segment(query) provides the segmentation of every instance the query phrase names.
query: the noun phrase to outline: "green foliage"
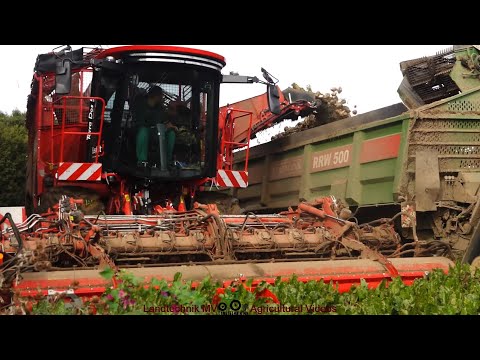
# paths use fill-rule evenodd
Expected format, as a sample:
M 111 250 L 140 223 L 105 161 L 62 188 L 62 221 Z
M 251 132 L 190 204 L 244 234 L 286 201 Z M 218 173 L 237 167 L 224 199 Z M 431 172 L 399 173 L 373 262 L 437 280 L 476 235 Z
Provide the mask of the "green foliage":
M 40 302 L 36 305 L 34 309 L 33 314 L 38 315 L 73 315 L 88 314 L 88 307 L 77 308 L 72 306 L 64 301 L 59 301 L 55 299 L 50 300 L 45 300 Z
M 25 189 L 25 180 L 27 152 L 27 130 L 25 126 L 25 113 L 16 110 L 10 115 L 0 112 L 0 202 L 0 206 L 20 206 L 24 205 Z
M 276 294 L 281 304 L 287 307 L 295 309 L 290 314 L 315 314 L 334 313 L 336 304 L 338 303 L 341 296 L 332 284 L 326 284 L 322 281 L 318 282 L 312 281 L 306 283 L 301 282 L 294 276 L 289 281 L 282 282 L 278 278 L 274 286 L 271 291 Z
M 252 288 L 252 280 L 248 280 L 244 285 L 239 283 L 227 287 L 224 293 L 219 295 L 219 300 L 226 305 L 226 309 L 224 313 L 232 312 L 232 306 L 235 310 L 234 303 L 235 300 L 240 307 L 239 307 L 238 311 L 244 314 L 247 313 L 257 313 L 256 309 L 264 307 L 270 302 L 269 299 L 259 296 L 264 289 L 270 288 L 267 282 L 263 282 L 256 287 L 251 291 L 247 290 Z M 217 309 L 217 313 L 222 314 L 222 309 Z
M 369 289 L 365 281 L 348 292 L 340 294 L 335 288 L 335 284 L 328 284 L 312 281 L 305 283 L 298 281 L 295 276 L 287 281 L 278 280 L 272 285 L 263 282 L 250 292 L 251 281 L 226 287 L 223 293 L 217 295 L 216 290 L 222 286 L 207 277 L 193 289 L 192 282 L 182 280 L 179 272 L 172 282 L 154 279 L 147 283 L 122 270 L 119 276 L 119 287 L 107 290 L 100 300 L 94 298 L 81 309 L 72 310 L 61 303 L 42 301 L 34 307 L 33 314 L 91 314 L 93 304 L 98 314 L 158 314 L 162 315 L 179 314 L 228 314 L 234 301 L 241 304 L 240 314 L 312 314 L 381 315 L 453 315 L 480 314 L 480 271 L 472 274 L 468 265 L 457 264 L 447 275 L 439 270 L 433 271 L 422 279 L 418 279 L 410 286 L 405 285 L 399 277 L 388 283 L 383 282 L 375 289 Z M 274 304 L 271 299 L 259 296 L 267 289 L 277 296 L 280 304 Z M 225 304 L 226 312 L 213 305 L 220 303 Z M 104 272 L 105 278 L 111 278 L 110 272 Z
M 151 315 L 155 314 L 162 315 L 185 314 L 194 314 L 201 313 L 202 307 L 208 305 L 213 296 L 216 289 L 219 285 L 208 279 L 203 280 L 194 291 L 192 289 L 192 281 L 182 281 L 180 273 L 176 274 L 174 281 L 170 284 L 164 280 L 152 279 L 146 283 L 127 272 L 121 271 L 118 277 L 118 286 L 115 288 L 108 288 L 101 300 L 96 303 L 98 313 L 116 315 L 120 314 Z M 103 271 L 102 274 L 106 279 L 111 278 L 113 274 L 107 271 Z

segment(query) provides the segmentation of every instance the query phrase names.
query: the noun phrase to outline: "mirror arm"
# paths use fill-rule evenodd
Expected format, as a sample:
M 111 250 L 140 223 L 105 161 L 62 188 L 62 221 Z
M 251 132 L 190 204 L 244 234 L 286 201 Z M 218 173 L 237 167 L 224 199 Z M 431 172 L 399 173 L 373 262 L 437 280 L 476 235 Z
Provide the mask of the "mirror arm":
M 223 83 L 262 83 L 262 81 L 256 77 L 249 76 L 229 75 L 223 75 L 222 82 Z
M 279 80 L 263 68 L 261 68 L 262 73 L 265 79 L 268 83 L 265 84 L 267 84 L 276 85 L 279 81 Z

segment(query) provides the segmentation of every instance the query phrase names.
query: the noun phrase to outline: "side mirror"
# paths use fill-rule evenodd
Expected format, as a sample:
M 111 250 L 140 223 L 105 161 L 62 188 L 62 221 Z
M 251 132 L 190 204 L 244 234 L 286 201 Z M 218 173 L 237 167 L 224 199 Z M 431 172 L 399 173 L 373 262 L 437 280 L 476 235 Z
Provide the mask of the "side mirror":
M 274 80 L 274 77 L 267 71 L 263 68 L 261 68 L 261 71 L 264 78 L 267 82 L 267 83 L 272 84 L 276 84 L 278 82 L 278 78 Z
M 267 86 L 267 90 L 268 104 L 270 112 L 274 114 L 275 115 L 279 115 L 281 112 L 280 94 L 277 86 L 272 84 L 268 84 Z
M 65 95 L 70 93 L 72 80 L 71 77 L 71 62 L 68 60 L 61 60 L 56 63 L 55 91 L 59 95 Z

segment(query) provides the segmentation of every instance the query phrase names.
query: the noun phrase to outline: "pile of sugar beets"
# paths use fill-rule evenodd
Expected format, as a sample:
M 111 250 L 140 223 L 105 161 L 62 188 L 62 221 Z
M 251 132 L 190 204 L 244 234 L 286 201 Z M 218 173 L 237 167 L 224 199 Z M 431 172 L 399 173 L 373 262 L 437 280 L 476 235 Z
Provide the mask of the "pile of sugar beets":
M 339 120 L 350 117 L 357 114 L 357 110 L 355 108 L 352 112 L 349 107 L 345 105 L 347 100 L 339 98 L 339 96 L 342 92 L 342 87 L 332 87 L 330 93 L 313 92 L 310 86 L 305 89 L 294 83 L 287 91 L 292 89 L 296 91 L 301 91 L 307 93 L 315 98 L 317 105 L 317 109 L 315 113 L 308 116 L 294 127 L 285 127 L 283 132 L 272 137 L 272 140 L 283 138 L 295 133 L 299 132 L 319 126 Z

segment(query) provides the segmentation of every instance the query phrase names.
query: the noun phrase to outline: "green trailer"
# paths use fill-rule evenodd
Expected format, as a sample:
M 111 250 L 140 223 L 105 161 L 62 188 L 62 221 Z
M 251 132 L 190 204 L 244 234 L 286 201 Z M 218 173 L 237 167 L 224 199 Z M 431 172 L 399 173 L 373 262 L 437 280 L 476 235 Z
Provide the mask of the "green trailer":
M 400 65 L 405 78 L 398 91 L 405 105 L 401 103 L 298 133 L 250 149 L 249 164 L 249 187 L 231 190 L 246 211 L 263 212 L 277 211 L 297 204 L 301 201 L 332 195 L 352 208 L 358 221 L 369 221 L 401 212 L 397 225 L 399 231 L 406 240 L 413 237 L 414 229 L 420 240 L 437 240 L 449 243 L 454 256 L 470 263 L 480 253 L 478 220 L 480 215 L 479 197 L 480 174 L 480 71 L 478 49 L 474 46 L 458 46 L 451 50 L 432 57 L 408 61 Z M 236 166 L 243 169 L 246 153 L 236 153 Z

